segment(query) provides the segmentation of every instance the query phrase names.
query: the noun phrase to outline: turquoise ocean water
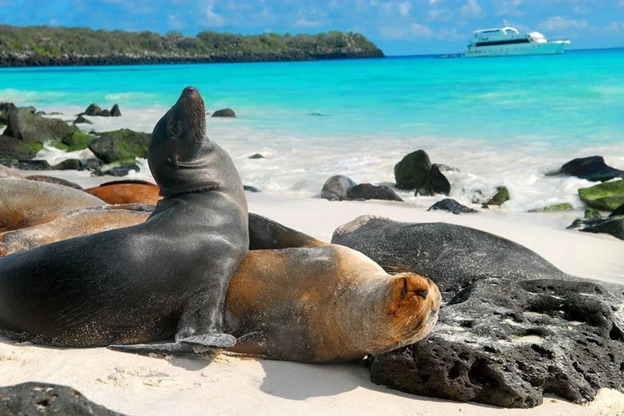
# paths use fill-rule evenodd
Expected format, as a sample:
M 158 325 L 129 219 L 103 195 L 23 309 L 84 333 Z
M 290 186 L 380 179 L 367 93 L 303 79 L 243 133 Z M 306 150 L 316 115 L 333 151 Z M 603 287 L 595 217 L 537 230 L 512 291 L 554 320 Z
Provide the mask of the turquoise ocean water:
M 208 124 L 212 136 L 231 152 L 245 180 L 270 191 L 317 195 L 325 179 L 334 174 L 347 174 L 359 182 L 393 182 L 392 166 L 406 153 L 421 148 L 427 150 L 433 161 L 459 168 L 460 172 L 451 174 L 455 197 L 467 199 L 478 189 L 482 191 L 504 183 L 523 195 L 511 209 L 527 209 L 546 202 L 573 201 L 578 182 L 542 180 L 544 173 L 575 157 L 603 154 L 609 164 L 624 168 L 624 49 L 567 52 L 563 55 L 472 59 L 442 59 L 435 57 L 392 57 L 381 59 L 283 63 L 213 64 L 136 66 L 20 68 L 0 68 L 0 101 L 10 101 L 20 105 L 32 105 L 41 110 L 65 112 L 68 118 L 93 102 L 107 108 L 118 102 L 125 117 L 113 123 L 147 131 L 186 85 L 194 85 L 201 90 L 209 110 L 232 107 L 239 117 L 234 120 L 215 120 Z M 250 163 L 245 156 L 260 151 L 268 160 Z M 113 121 L 97 121 L 96 127 L 112 127 Z

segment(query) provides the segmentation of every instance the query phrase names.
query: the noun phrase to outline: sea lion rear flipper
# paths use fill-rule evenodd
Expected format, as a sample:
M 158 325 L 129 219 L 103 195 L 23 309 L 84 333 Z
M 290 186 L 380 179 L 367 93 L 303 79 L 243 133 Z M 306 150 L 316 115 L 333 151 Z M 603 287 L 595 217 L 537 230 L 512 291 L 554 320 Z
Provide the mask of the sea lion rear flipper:
M 285 226 L 270 219 L 254 213 L 249 213 L 249 235 L 250 239 L 249 246 L 249 250 L 272 249 L 278 249 L 296 247 L 315 247 L 327 245 L 327 243 L 316 239 L 308 235 Z

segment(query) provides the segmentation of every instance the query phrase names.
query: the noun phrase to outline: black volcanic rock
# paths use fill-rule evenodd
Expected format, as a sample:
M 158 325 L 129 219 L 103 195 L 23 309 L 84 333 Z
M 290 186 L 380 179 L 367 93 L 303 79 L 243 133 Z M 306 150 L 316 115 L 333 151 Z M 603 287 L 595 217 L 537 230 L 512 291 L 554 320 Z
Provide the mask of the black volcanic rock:
M 416 189 L 415 195 L 432 196 L 438 194 L 449 195 L 451 188 L 450 182 L 448 180 L 440 170 L 439 166 L 434 163 L 426 176 L 423 185 Z
M 347 191 L 357 184 L 354 181 L 348 177 L 343 175 L 334 175 L 327 180 L 323 186 L 321 192 L 321 197 L 331 201 L 348 199 Z
M 84 416 L 90 415 L 95 416 L 124 416 L 120 413 L 112 411 L 90 401 L 79 392 L 73 388 L 60 385 L 34 382 L 29 382 L 11 386 L 0 387 L 0 415 L 18 415 L 22 416 L 41 415 Z
M 606 181 L 618 177 L 624 177 L 624 171 L 606 165 L 602 156 L 593 156 L 589 157 L 574 159 L 564 164 L 560 169 L 560 173 L 596 182 L 599 181 Z
M 145 158 L 147 155 L 147 150 L 151 136 L 147 133 L 137 132 L 127 129 L 121 129 L 113 131 L 101 133 L 99 138 L 90 142 L 88 146 L 91 151 L 99 158 L 108 163 L 133 160 L 137 157 Z
M 380 200 L 403 201 L 403 199 L 396 194 L 392 189 L 387 186 L 381 185 L 375 185 L 367 183 L 353 186 L 347 190 L 347 199 L 356 199 L 367 200 L 371 199 Z
M 479 211 L 469 208 L 450 198 L 446 198 L 433 204 L 427 211 L 438 210 L 443 210 L 448 211 L 454 214 L 469 213 L 475 213 Z
M 465 227 L 443 223 L 417 224 L 400 223 L 381 218 L 361 217 L 335 230 L 332 242 L 359 250 L 391 272 L 412 271 L 430 278 L 440 287 L 443 299 L 438 322 L 429 337 L 420 342 L 370 359 L 371 379 L 376 383 L 411 393 L 462 401 L 473 401 L 507 407 L 532 407 L 541 403 L 545 394 L 550 393 L 577 403 L 591 401 L 599 388 L 611 388 L 624 392 L 624 319 L 621 313 L 624 307 L 624 286 L 567 275 L 527 248 L 491 234 Z
M 236 116 L 235 112 L 231 109 L 229 108 L 225 108 L 227 109 L 223 109 L 215 111 L 212 115 L 212 117 L 216 117 L 235 118 Z
M 417 150 L 403 157 L 404 158 L 395 165 L 394 170 L 395 179 L 397 188 L 402 189 L 417 189 L 422 188 L 431 169 L 431 162 L 427 153 L 423 150 Z

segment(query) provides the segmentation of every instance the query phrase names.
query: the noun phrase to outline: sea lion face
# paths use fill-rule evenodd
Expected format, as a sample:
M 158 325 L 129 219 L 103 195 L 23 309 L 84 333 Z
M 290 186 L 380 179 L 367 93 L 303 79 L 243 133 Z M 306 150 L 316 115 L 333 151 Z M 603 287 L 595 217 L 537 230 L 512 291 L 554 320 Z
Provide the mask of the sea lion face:
M 209 161 L 209 156 L 215 147 L 206 134 L 205 106 L 202 98 L 197 89 L 190 86 L 183 90 L 178 100 L 156 125 L 152 133 L 152 137 L 148 151 L 148 161 L 152 175 L 160 187 L 163 196 L 180 192 L 185 192 L 210 188 L 210 182 L 206 176 L 197 170 L 208 167 Z
M 441 294 L 436 284 L 429 279 L 413 273 L 407 272 L 392 276 L 389 282 L 391 300 L 387 305 L 387 313 L 391 318 L 391 333 L 397 338 L 397 344 L 393 348 L 414 343 L 420 340 L 430 333 L 437 321 L 441 300 Z

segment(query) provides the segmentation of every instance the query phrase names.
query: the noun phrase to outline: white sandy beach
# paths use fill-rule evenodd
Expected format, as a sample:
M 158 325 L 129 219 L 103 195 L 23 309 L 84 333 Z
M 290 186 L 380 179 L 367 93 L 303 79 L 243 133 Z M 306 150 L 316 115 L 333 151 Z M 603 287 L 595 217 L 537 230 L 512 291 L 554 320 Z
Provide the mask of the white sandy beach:
M 410 395 L 372 384 L 362 363 L 314 365 L 254 359 L 222 354 L 210 363 L 198 360 L 153 358 L 112 351 L 103 348 L 85 349 L 61 349 L 17 344 L 1 337 L 0 342 L 0 385 L 10 385 L 30 381 L 48 382 L 72 386 L 91 400 L 110 409 L 130 415 L 331 415 L 496 415 L 550 416 L 555 415 L 624 415 L 624 394 L 602 389 L 593 402 L 581 407 L 549 395 L 541 406 L 531 409 L 504 409 L 470 403 L 461 403 Z M 624 259 L 624 242 L 609 236 L 566 230 L 575 214 L 511 214 L 493 210 L 475 214 L 456 215 L 439 212 L 427 212 L 425 208 L 408 204 L 379 202 L 330 202 L 322 199 L 289 197 L 258 193 L 247 193 L 250 211 L 266 216 L 328 242 L 335 228 L 363 214 L 371 214 L 408 222 L 426 222 L 445 221 L 485 230 L 525 245 L 567 272 L 575 275 L 623 283 Z M 83 184 L 94 179 L 83 178 Z

